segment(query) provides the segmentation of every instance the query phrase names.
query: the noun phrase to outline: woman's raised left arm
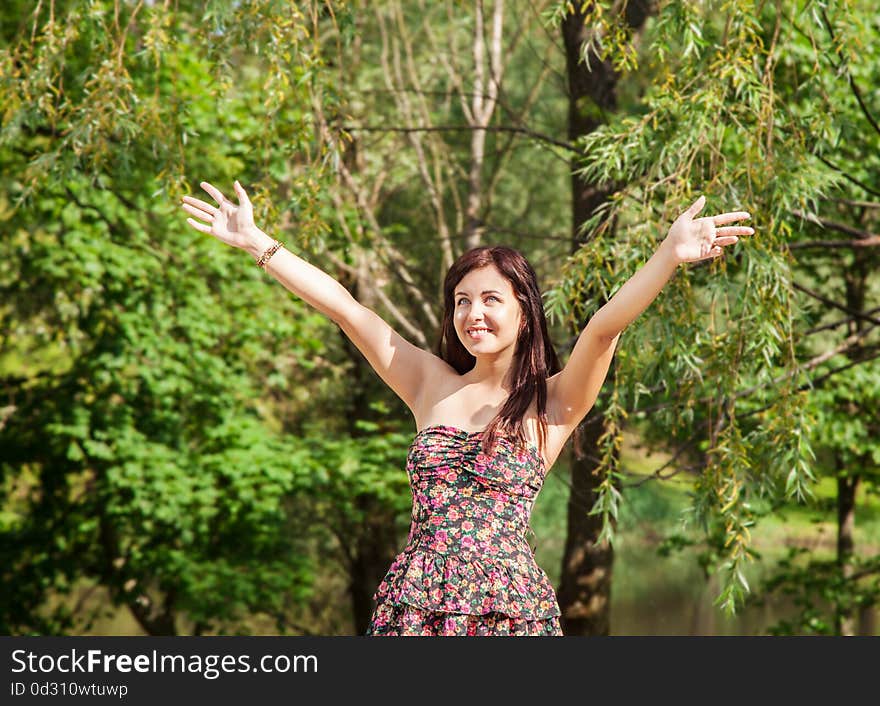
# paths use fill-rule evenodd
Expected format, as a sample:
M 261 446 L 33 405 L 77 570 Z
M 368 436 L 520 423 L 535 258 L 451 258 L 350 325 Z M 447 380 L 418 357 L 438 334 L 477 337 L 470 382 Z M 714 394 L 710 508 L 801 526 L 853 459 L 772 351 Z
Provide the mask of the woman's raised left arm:
M 738 236 L 752 234 L 755 230 L 746 226 L 729 226 L 725 225 L 751 217 L 747 212 L 737 211 L 706 217 L 696 217 L 706 202 L 702 195 L 672 225 L 667 236 L 653 255 L 590 320 L 580 335 L 568 361 L 563 370 L 548 381 L 548 408 L 558 424 L 573 426 L 580 422 L 595 402 L 608 371 L 616 344 L 622 331 L 643 312 L 657 296 L 680 264 L 719 257 L 725 247 L 738 242 Z

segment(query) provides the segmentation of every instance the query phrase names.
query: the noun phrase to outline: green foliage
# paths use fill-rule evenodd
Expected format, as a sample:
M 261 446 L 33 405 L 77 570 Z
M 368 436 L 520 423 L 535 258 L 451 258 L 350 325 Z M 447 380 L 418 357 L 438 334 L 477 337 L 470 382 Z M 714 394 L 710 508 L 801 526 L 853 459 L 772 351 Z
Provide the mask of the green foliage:
M 850 361 L 846 356 L 838 355 L 827 360 L 827 369 L 846 368 L 834 376 L 832 384 L 818 386 L 811 391 L 810 398 L 815 418 L 814 435 L 821 449 L 834 449 L 844 473 L 880 473 L 880 447 L 877 442 L 880 425 L 878 414 L 880 407 L 880 382 L 875 369 L 869 366 L 849 366 Z
M 345 552 L 372 533 L 371 520 L 397 518 L 403 531 L 410 500 L 402 467 L 411 436 L 378 407 L 367 421 L 350 415 L 351 396 L 375 397 L 375 389 L 351 381 L 336 327 L 282 293 L 242 256 L 186 228 L 175 201 L 204 177 L 226 189 L 235 177 L 247 185 L 265 229 L 281 228 L 288 246 L 334 256 L 341 272 L 356 264 L 351 247 L 376 250 L 395 274 L 404 252 L 419 280 L 388 284 L 388 295 L 416 325 L 431 312 L 412 293 L 436 291 L 451 252 L 426 235 L 444 225 L 459 248 L 471 145 L 456 82 L 434 50 L 473 32 L 472 15 L 448 16 L 444 6 L 379 3 L 354 13 L 343 3 L 211 0 L 167 4 L 72 0 L 39 3 L 11 0 L 0 7 L 0 379 L 7 401 L 0 409 L 0 559 L 5 590 L 0 605 L 0 628 L 7 632 L 74 633 L 90 620 L 70 608 L 83 581 L 100 586 L 150 632 L 248 632 L 254 615 L 268 616 L 279 632 L 298 630 L 289 616 L 313 592 L 319 561 L 351 561 Z M 815 363 L 842 338 L 824 301 L 796 296 L 793 282 L 866 308 L 877 294 L 876 257 L 867 250 L 789 251 L 816 237 L 815 216 L 876 233 L 878 211 L 850 205 L 878 195 L 877 69 L 876 17 L 867 1 L 699 2 L 664 0 L 637 41 L 609 2 L 586 3 L 592 32 L 585 46 L 626 74 L 628 89 L 619 118 L 582 140 L 584 176 L 620 188 L 582 227 L 588 243 L 571 257 L 557 286 L 546 293 L 547 308 L 559 329 L 584 321 L 651 254 L 671 220 L 701 192 L 715 208 L 751 210 L 758 233 L 726 261 L 684 270 L 621 342 L 614 385 L 602 402 L 609 424 L 600 448 L 605 473 L 596 505 L 606 540 L 621 509 L 619 453 L 625 423 L 643 420 L 648 441 L 688 448 L 682 459 L 698 473 L 688 520 L 705 535 L 704 565 L 726 577 L 719 602 L 732 611 L 749 590 L 743 575 L 753 526 L 781 497 L 808 503 L 814 481 L 841 468 L 877 485 L 876 346 L 869 329 L 847 324 L 847 335 L 865 332 L 862 342 Z M 485 143 L 485 233 L 513 244 L 553 274 L 568 238 L 552 243 L 567 196 L 567 154 L 543 170 L 533 166 L 551 147 L 490 130 Z M 502 91 L 504 117 L 564 135 L 564 95 L 545 88 L 532 93 L 531 76 L 563 67 L 543 33 L 525 30 L 530 40 L 513 49 Z M 813 574 L 836 592 L 838 611 L 877 601 L 874 587 L 847 585 L 820 566 Z M 449 131 L 395 133 L 414 116 Z M 555 24 L 573 3 L 559 3 L 543 17 Z M 778 587 L 806 581 L 792 564 Z M 808 603 L 828 592 L 817 584 L 804 594 Z M 806 616 L 790 630 L 818 628 Z
M 542 16 L 548 27 L 558 28 L 565 16 L 576 11 L 583 13 L 585 27 L 589 28 L 580 49 L 580 60 L 588 65 L 597 58 L 601 61 L 609 60 L 615 71 L 626 72 L 637 68 L 638 62 L 632 28 L 627 18 L 627 13 L 620 10 L 619 5 L 603 2 L 581 1 L 577 2 L 561 2 L 545 11 Z
M 764 606 L 771 595 L 780 594 L 790 597 L 796 608 L 795 616 L 780 620 L 769 628 L 769 633 L 775 635 L 839 635 L 839 622 L 842 617 L 851 615 L 863 608 L 875 606 L 880 600 L 880 557 L 859 558 L 847 564 L 845 572 L 837 560 L 817 559 L 809 557 L 809 550 L 802 547 L 792 547 L 785 558 L 779 560 L 771 577 L 765 581 L 760 595 L 748 601 L 749 605 Z M 806 563 L 798 560 L 806 556 Z
M 3 593 L 0 620 L 4 632 L 62 633 L 80 629 L 90 620 L 51 599 L 73 592 L 84 578 L 104 587 L 115 605 L 128 606 L 146 632 L 246 632 L 252 615 L 269 615 L 280 632 L 289 630 L 288 607 L 309 597 L 314 569 L 298 529 L 308 508 L 313 450 L 309 442 L 278 435 L 256 402 L 263 394 L 308 380 L 307 367 L 294 364 L 326 353 L 325 341 L 336 327 L 289 297 L 270 296 L 266 276 L 239 254 L 187 229 L 173 197 L 191 189 L 190 174 L 228 185 L 235 176 L 250 184 L 257 204 L 268 183 L 297 192 L 299 236 L 305 241 L 323 228 L 312 194 L 325 179 L 321 159 L 310 163 L 311 126 L 301 106 L 310 97 L 317 64 L 309 49 L 305 11 L 287 3 L 179 3 L 175 10 L 161 4 L 70 2 L 47 4 L 25 14 L 26 2 L 3 6 L 4 38 L 0 50 L 0 103 L 5 107 L 0 142 L 3 195 L 0 282 L 3 292 L 3 384 L 10 401 L 0 421 L 0 466 Z M 244 54 L 248 42 L 257 47 L 284 45 L 278 52 Z
M 692 449 L 685 457 L 701 472 L 687 518 L 703 531 L 725 580 L 718 601 L 731 614 L 750 591 L 743 574 L 758 499 L 784 496 L 807 502 L 821 466 L 816 447 L 851 448 L 847 460 L 856 461 L 858 471 L 877 481 L 874 383 L 817 394 L 809 382 L 828 369 L 804 363 L 840 340 L 806 337 L 822 315 L 812 304 L 796 300 L 793 281 L 823 288 L 841 273 L 788 249 L 789 243 L 813 239 L 796 213 L 827 214 L 834 220 L 848 221 L 836 198 L 860 199 L 877 194 L 864 184 L 876 184 L 878 133 L 873 131 L 842 72 L 846 70 L 863 87 L 877 85 L 876 31 L 870 2 L 661 2 L 643 37 L 638 68 L 649 80 L 641 100 L 581 140 L 583 178 L 619 189 L 582 227 L 586 244 L 570 258 L 560 283 L 547 295 L 550 314 L 571 326 L 592 314 L 654 251 L 669 225 L 700 193 L 708 196 L 703 215 L 739 209 L 750 211 L 757 233 L 736 245 L 732 257 L 680 271 L 644 318 L 633 325 L 621 341 L 612 399 L 636 419 L 644 418 L 649 441 Z M 606 482 L 594 508 L 607 522 L 618 502 Z M 610 480 L 618 472 L 613 455 L 604 455 L 602 470 Z M 877 380 L 876 364 L 857 367 L 866 378 Z M 829 406 L 826 394 L 840 394 L 841 404 Z M 845 169 L 836 165 L 842 155 L 849 158 Z M 623 50 L 605 46 L 605 56 Z M 607 525 L 602 536 L 613 537 Z M 880 113 L 875 99 L 870 109 Z
M 315 500 L 315 512 L 329 523 L 343 522 L 363 526 L 369 522 L 369 512 L 362 500 L 368 497 L 391 510 L 401 519 L 408 515 L 412 502 L 406 473 L 401 472 L 412 437 L 411 431 L 384 431 L 375 422 L 359 421 L 356 425 L 366 436 L 331 438 L 315 433 L 308 437 L 311 453 L 307 461 L 308 491 Z

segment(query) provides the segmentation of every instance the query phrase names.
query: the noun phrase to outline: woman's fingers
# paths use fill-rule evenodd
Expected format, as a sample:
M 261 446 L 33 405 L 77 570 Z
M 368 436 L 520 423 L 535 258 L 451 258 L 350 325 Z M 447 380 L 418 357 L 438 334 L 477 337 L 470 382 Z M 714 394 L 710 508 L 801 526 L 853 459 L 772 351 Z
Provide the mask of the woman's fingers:
M 225 199 L 222 193 L 214 186 L 207 182 L 201 182 L 200 185 L 217 203 L 218 205 L 223 203 Z
M 755 233 L 753 228 L 746 226 L 727 226 L 727 227 L 716 228 L 716 236 L 741 235 L 750 235 Z
M 214 214 L 203 209 L 194 206 L 188 203 L 183 203 L 182 208 L 192 215 L 203 220 L 210 222 L 214 219 Z M 216 209 L 214 209 L 215 213 Z
M 200 199 L 187 195 L 183 197 L 183 201 L 192 205 L 210 214 L 216 213 L 219 210 L 214 206 Z
M 723 236 L 715 238 L 713 245 L 718 246 L 725 246 L 735 244 L 739 238 L 735 236 Z
M 705 195 L 701 195 L 686 211 L 686 215 L 688 215 L 693 218 L 701 211 L 706 202 Z
M 243 205 L 249 203 L 249 198 L 243 187 L 241 185 L 237 179 L 234 183 L 234 189 L 239 199 L 239 203 Z
M 246 220 L 250 215 L 250 202 L 244 189 L 237 180 L 233 186 L 239 201 L 238 205 L 226 199 L 222 192 L 210 183 L 202 181 L 199 185 L 218 203 L 218 208 L 200 199 L 190 196 L 184 196 L 182 206 L 185 211 L 195 217 L 186 219 L 188 223 L 198 231 L 211 234 L 230 244 L 236 244 L 230 238 L 230 226 L 235 229 L 242 225 L 242 219 Z
M 747 219 L 751 217 L 749 213 L 744 211 L 737 211 L 716 215 L 711 218 L 716 226 L 740 220 Z
M 196 221 L 192 218 L 187 218 L 187 222 L 195 229 L 205 233 L 212 233 L 212 228 L 205 224 Z

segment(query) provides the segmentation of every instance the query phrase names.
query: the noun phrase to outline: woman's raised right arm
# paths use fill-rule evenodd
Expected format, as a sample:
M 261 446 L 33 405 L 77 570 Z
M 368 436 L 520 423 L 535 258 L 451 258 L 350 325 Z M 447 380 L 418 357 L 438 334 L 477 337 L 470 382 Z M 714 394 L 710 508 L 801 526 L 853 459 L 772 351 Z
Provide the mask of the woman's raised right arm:
M 218 203 L 217 207 L 191 196 L 183 196 L 183 208 L 189 213 L 207 224 L 188 217 L 188 223 L 198 230 L 211 234 L 227 244 L 245 250 L 256 260 L 274 243 L 274 239 L 254 225 L 252 205 L 243 187 L 236 181 L 234 186 L 239 202 L 238 206 L 231 202 L 214 186 L 206 182 L 201 183 L 202 188 Z M 269 259 L 265 266 L 266 271 L 286 288 L 339 325 L 348 318 L 357 303 L 345 287 L 325 272 L 307 262 L 285 248 L 279 248 Z
M 265 270 L 287 289 L 341 326 L 356 302 L 348 290 L 331 276 L 283 247 L 273 254 L 265 265 Z M 258 230 L 251 244 L 245 248 L 256 261 L 274 242 L 273 238 Z
M 335 322 L 356 346 L 379 376 L 417 416 L 426 381 L 436 382 L 440 376 L 453 370 L 441 359 L 405 340 L 377 314 L 361 304 L 334 278 L 281 247 L 269 259 L 265 266 L 267 271 L 290 291 Z M 203 181 L 201 185 L 219 205 L 214 206 L 194 197 L 185 196 L 183 206 L 186 211 L 205 223 L 188 217 L 188 224 L 202 232 L 209 233 L 227 244 L 246 250 L 256 260 L 274 243 L 273 239 L 254 225 L 252 206 L 243 188 L 236 180 L 235 189 L 240 204 L 234 205 L 216 188 Z

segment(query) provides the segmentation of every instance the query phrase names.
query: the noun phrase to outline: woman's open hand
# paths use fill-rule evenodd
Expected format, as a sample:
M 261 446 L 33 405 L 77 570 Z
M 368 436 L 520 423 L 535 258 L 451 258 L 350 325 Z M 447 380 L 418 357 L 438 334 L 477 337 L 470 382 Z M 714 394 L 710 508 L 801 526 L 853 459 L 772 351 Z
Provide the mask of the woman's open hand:
M 705 196 L 700 196 L 672 225 L 663 244 L 672 252 L 676 261 L 680 263 L 697 261 L 722 256 L 724 247 L 735 244 L 741 235 L 749 235 L 755 233 L 753 228 L 745 226 L 725 226 L 725 224 L 750 218 L 750 213 L 742 211 L 729 212 L 714 216 L 696 217 L 705 204 Z
M 196 230 L 213 235 L 226 244 L 239 248 L 246 249 L 263 233 L 254 225 L 252 205 L 245 191 L 238 181 L 234 181 L 234 188 L 239 201 L 238 205 L 231 202 L 214 186 L 206 182 L 201 182 L 200 186 L 219 204 L 215 206 L 191 196 L 184 196 L 182 208 L 196 218 L 188 218 L 187 222 Z

